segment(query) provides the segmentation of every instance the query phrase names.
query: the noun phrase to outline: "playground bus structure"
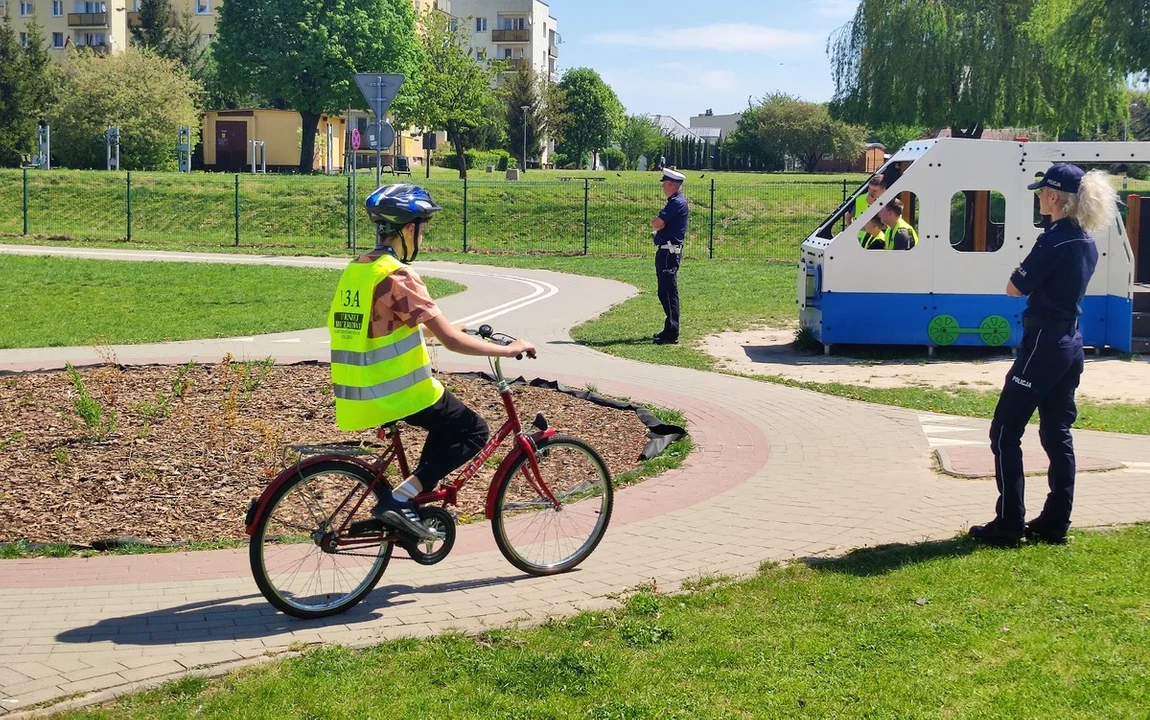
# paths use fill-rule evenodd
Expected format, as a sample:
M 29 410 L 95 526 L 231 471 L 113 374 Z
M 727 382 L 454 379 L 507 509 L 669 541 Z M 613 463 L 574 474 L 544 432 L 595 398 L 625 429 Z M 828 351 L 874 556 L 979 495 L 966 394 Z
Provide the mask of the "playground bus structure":
M 834 344 L 926 345 L 931 351 L 940 345 L 1018 347 L 1022 338 L 1021 316 L 1027 299 L 1006 296 L 1004 289 L 1010 275 L 1028 253 L 1049 220 L 1037 213 L 1037 198 L 1027 187 L 1054 162 L 1109 165 L 1150 162 L 1150 143 L 1114 142 L 1033 143 L 1022 141 L 1005 142 L 947 138 L 910 142 L 890 158 L 880 171 L 888 187 L 876 202 L 847 222 L 857 196 L 866 192 L 865 183 L 802 244 L 798 275 L 799 322 L 829 351 Z M 1136 259 L 1128 235 L 1139 236 L 1138 213 L 1131 213 L 1129 228 L 1120 221 L 1094 236 L 1100 259 L 1083 301 L 1079 323 L 1085 345 L 1131 351 Z M 897 196 L 904 205 L 903 217 L 917 229 L 920 241 L 910 250 L 866 250 L 857 239 L 865 224 Z

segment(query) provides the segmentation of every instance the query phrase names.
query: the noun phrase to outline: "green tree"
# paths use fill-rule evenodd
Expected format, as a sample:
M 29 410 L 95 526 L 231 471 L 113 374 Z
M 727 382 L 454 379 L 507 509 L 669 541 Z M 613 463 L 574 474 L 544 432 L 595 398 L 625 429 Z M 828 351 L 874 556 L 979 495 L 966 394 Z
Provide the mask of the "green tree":
M 56 99 L 62 77 L 60 66 L 52 60 L 48 52 L 46 39 L 38 23 L 34 21 L 27 26 L 28 42 L 23 54 L 27 106 L 26 110 L 33 124 L 46 118 Z
M 421 73 L 423 81 L 421 102 L 414 116 L 415 124 L 428 129 L 444 129 L 455 151 L 460 178 L 467 178 L 466 152 L 470 134 L 487 122 L 486 110 L 491 107 L 492 83 L 501 65 L 473 55 L 470 51 L 470 39 L 460 24 L 454 23 L 445 15 L 436 11 L 431 11 L 424 16 L 421 39 L 423 62 Z
M 30 154 L 35 150 L 37 121 L 46 119 L 55 97 L 61 74 L 48 55 L 43 34 L 35 20 L 27 26 L 27 47 L 21 47 L 16 34 L 5 17 L 0 23 L 0 166 L 14 166 L 20 163 L 22 155 Z
M 895 153 L 910 141 L 929 135 L 930 130 L 924 125 L 901 125 L 887 124 L 873 129 L 870 135 L 870 141 L 882 144 L 888 153 Z
M 268 103 L 300 112 L 302 132 L 299 171 L 311 172 L 319 117 L 325 113 L 338 113 L 350 105 L 361 108 L 368 107 L 353 79 L 356 72 L 402 73 L 407 77 L 389 112 L 403 125 L 412 118 L 420 83 L 419 72 L 420 50 L 416 37 L 414 11 L 411 0 L 228 0 L 221 5 L 213 54 L 221 82 L 243 96 L 256 95 Z
M 176 170 L 176 136 L 181 125 L 193 127 L 193 137 L 199 124 L 201 86 L 187 74 L 186 69 L 174 61 L 131 47 L 107 57 L 84 51 L 72 55 L 64 86 L 51 117 L 54 153 L 64 166 L 75 168 L 103 168 L 106 161 L 104 135 L 108 126 L 119 126 L 121 133 L 121 168 Z
M 627 117 L 619 134 L 619 140 L 620 148 L 626 158 L 628 168 L 635 169 L 641 156 L 647 156 L 650 161 L 657 157 L 664 146 L 666 138 L 654 121 L 648 117 L 640 115 L 632 115 Z
M 139 25 L 130 28 L 133 39 L 139 47 L 149 50 L 162 56 L 167 56 L 167 52 L 171 29 L 175 19 L 169 0 L 140 0 L 139 7 Z
M 983 126 L 1041 126 L 1056 133 L 1090 126 L 1115 116 L 1122 96 L 1121 74 L 1089 52 L 1072 51 L 1054 35 L 1081 0 L 946 0 L 862 0 L 853 20 L 831 35 L 827 45 L 835 88 L 832 108 L 838 117 L 872 126 L 924 124 L 938 129 L 950 125 L 957 135 L 979 136 Z
M 1144 0 L 1080 0 L 1060 32 L 1060 39 L 1082 53 L 1093 52 L 1102 62 L 1119 68 L 1126 72 L 1142 74 L 1144 78 L 1150 70 L 1150 5 Z
M 597 72 L 588 68 L 575 68 L 567 71 L 560 80 L 559 87 L 563 94 L 566 112 L 561 129 L 562 141 L 560 151 L 581 165 L 586 155 L 608 145 L 614 138 L 624 119 L 624 109 L 614 91 L 605 83 Z
M 759 105 L 751 108 L 743 115 L 731 139 L 736 151 L 765 161 L 769 168 L 781 167 L 783 158 L 787 156 L 798 158 L 807 172 L 814 171 L 822 158 L 832 156 L 853 161 L 864 149 L 866 129 L 833 119 L 825 104 L 807 102 L 783 93 L 774 93 L 763 98 Z
M 17 166 L 21 162 L 21 154 L 28 152 L 34 130 L 34 124 L 27 111 L 27 96 L 23 71 L 23 51 L 6 16 L 0 23 L 0 166 Z
M 538 157 L 541 153 L 542 130 L 545 108 L 538 77 L 533 68 L 525 64 L 520 67 L 503 87 L 505 101 L 504 106 L 507 131 L 507 142 L 506 147 L 513 156 L 520 158 L 520 167 L 526 169 L 528 157 Z M 525 112 L 523 106 L 528 108 Z

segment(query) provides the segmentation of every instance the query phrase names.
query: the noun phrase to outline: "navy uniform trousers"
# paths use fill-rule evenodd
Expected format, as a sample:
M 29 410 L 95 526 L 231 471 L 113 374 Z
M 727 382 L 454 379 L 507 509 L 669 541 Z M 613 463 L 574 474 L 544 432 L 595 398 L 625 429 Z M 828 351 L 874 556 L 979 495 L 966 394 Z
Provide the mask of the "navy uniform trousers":
M 995 458 L 996 481 L 1000 496 L 996 508 L 997 518 L 1009 529 L 1022 530 L 1025 521 L 1023 460 L 1020 442 L 1027 424 L 1037 408 L 1040 418 L 1039 435 L 1042 446 L 1049 458 L 1048 478 L 1049 491 L 1041 517 L 1044 526 L 1054 533 L 1068 530 L 1073 499 L 1076 465 L 1070 428 L 1078 416 L 1074 397 L 1084 365 L 1084 354 L 1081 334 L 1068 322 L 1061 327 L 1025 328 L 1018 356 L 1007 375 L 1005 385 L 998 402 L 990 430 L 991 447 Z
M 680 253 L 674 253 L 666 249 L 658 249 L 655 256 L 655 264 L 657 275 L 657 287 L 658 297 L 665 314 L 664 328 L 660 334 L 663 338 L 670 340 L 677 340 L 679 336 L 680 306 L 677 282 L 677 275 L 682 257 Z

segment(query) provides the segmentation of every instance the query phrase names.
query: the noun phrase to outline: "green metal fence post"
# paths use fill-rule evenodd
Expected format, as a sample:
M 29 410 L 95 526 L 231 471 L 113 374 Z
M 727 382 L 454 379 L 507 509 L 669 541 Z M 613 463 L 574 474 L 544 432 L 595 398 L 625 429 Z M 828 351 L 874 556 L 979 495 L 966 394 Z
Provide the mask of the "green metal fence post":
M 234 245 L 238 247 L 240 239 L 240 177 L 238 173 L 234 175 Z
M 714 259 L 714 236 L 715 214 L 715 181 L 713 177 L 710 186 L 710 216 L 709 239 L 709 259 Z
M 352 219 L 354 211 L 354 199 L 352 193 L 352 176 L 348 174 L 347 181 L 347 186 L 346 195 L 347 201 L 346 224 L 346 232 L 347 248 L 352 249 Z
M 126 238 L 129 243 L 132 237 L 132 223 L 131 194 L 131 172 L 127 171 L 126 194 L 126 204 L 127 208 L 126 217 Z
M 27 236 L 28 230 L 28 185 L 27 181 L 28 177 L 28 169 L 24 167 L 23 174 L 23 187 L 22 191 L 23 195 L 23 209 L 22 213 L 23 219 L 23 229 L 22 234 Z
M 468 185 L 467 178 L 463 177 L 463 227 L 462 250 L 465 254 L 467 251 L 468 237 Z
M 584 178 L 584 224 L 583 255 L 588 255 L 589 230 L 589 178 Z

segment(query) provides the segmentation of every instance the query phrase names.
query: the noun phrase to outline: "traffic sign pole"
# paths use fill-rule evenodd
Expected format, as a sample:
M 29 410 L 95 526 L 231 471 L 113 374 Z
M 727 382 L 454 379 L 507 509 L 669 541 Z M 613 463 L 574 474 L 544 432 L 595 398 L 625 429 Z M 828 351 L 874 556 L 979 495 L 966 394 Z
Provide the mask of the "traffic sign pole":
M 385 121 L 387 111 L 405 80 L 405 76 L 401 74 L 357 73 L 355 77 L 357 84 L 376 117 L 377 133 L 376 149 L 377 153 L 376 180 L 376 188 L 380 184 L 382 169 L 382 152 L 384 145 L 384 127 L 388 129 L 391 140 L 386 144 L 389 148 L 394 142 L 394 130 Z

